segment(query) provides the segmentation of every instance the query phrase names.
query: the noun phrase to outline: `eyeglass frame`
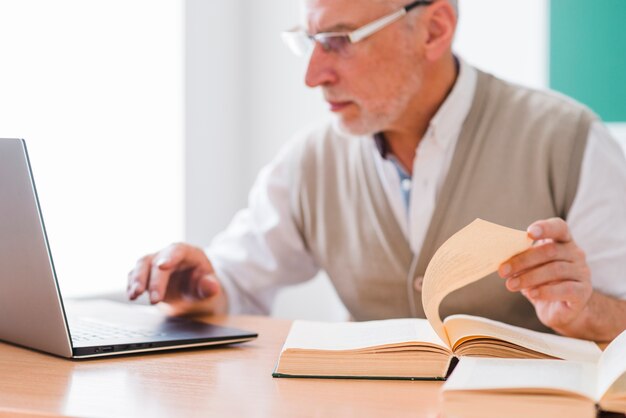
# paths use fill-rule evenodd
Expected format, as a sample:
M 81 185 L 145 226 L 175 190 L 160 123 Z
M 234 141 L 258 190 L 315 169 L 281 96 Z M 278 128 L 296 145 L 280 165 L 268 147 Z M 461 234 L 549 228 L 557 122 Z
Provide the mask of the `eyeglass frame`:
M 303 56 L 312 50 L 315 43 L 319 43 L 326 52 L 338 52 L 339 47 L 332 48 L 328 41 L 333 38 L 337 39 L 341 39 L 349 44 L 354 44 L 363 40 L 381 30 L 404 16 L 411 10 L 420 6 L 427 6 L 432 4 L 435 0 L 416 0 L 403 7 L 396 11 L 374 20 L 350 32 L 322 32 L 311 35 L 301 29 L 281 32 L 281 36 L 284 42 L 295 55 L 299 56 Z

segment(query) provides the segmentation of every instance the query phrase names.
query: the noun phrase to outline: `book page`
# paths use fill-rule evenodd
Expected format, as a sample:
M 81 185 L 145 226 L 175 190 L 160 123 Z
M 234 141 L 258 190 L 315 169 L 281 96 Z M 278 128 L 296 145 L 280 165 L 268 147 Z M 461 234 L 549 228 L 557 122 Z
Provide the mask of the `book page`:
M 440 339 L 426 320 L 413 318 L 397 319 L 359 322 L 326 322 L 304 321 L 298 320 L 294 321 L 283 347 L 283 351 L 290 348 L 323 350 L 351 350 L 393 344 L 404 344 L 408 342 L 426 343 L 442 347 L 445 351 L 450 351 Z
M 541 392 L 543 390 L 570 392 L 593 400 L 596 392 L 595 382 L 597 377 L 596 367 L 593 363 L 579 362 L 567 362 L 559 360 L 513 359 L 474 358 L 465 357 L 461 359 L 451 376 L 443 386 L 443 390 L 514 390 L 525 393 Z
M 626 331 L 624 331 L 612 342 L 605 349 L 601 356 L 598 367 L 598 391 L 596 395 L 596 401 L 600 399 L 609 389 L 612 384 L 615 383 L 622 374 L 626 373 Z
M 602 353 L 597 344 L 591 341 L 584 340 L 535 331 L 485 318 L 467 315 L 452 315 L 444 320 L 445 326 L 453 348 L 456 348 L 458 341 L 470 337 L 486 337 L 497 338 L 550 356 L 567 360 L 597 363 Z
M 599 402 L 600 409 L 604 411 L 618 412 L 619 413 L 626 414 L 626 375 L 623 375 L 615 381 L 604 394 Z
M 439 306 L 442 300 L 451 292 L 476 281 L 497 270 L 500 264 L 512 256 L 525 250 L 532 245 L 532 240 L 528 236 L 527 232 L 509 228 L 485 221 L 481 219 L 477 219 L 451 237 L 437 250 L 430 262 L 425 273 L 423 284 L 422 299 L 426 317 L 442 340 L 449 344 L 450 343 L 442 323 L 439 312 Z

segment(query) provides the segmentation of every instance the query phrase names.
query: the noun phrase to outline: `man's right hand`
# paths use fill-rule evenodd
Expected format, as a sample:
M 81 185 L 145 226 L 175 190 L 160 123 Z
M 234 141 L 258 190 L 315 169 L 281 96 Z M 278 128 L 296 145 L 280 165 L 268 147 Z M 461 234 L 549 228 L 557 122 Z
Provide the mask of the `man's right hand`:
M 169 307 L 170 314 L 177 315 L 196 313 L 204 313 L 219 314 L 226 313 L 226 298 L 220 284 L 215 275 L 211 263 L 202 249 L 186 244 L 180 243 L 171 245 L 156 253 L 147 255 L 138 260 L 133 270 L 129 273 L 127 290 L 129 299 L 134 300 L 147 291 L 151 303 L 165 302 Z

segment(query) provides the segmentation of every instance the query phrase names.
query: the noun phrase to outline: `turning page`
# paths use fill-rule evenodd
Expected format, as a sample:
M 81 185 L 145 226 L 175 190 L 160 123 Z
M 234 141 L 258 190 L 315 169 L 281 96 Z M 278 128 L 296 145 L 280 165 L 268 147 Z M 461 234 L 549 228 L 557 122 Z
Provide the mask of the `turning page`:
M 435 253 L 426 270 L 423 283 L 422 300 L 426 317 L 441 339 L 451 346 L 439 313 L 439 307 L 442 300 L 451 292 L 476 281 L 496 271 L 501 263 L 513 256 L 529 248 L 533 241 L 528 236 L 527 232 L 513 229 L 482 220 L 478 218 L 448 239 Z

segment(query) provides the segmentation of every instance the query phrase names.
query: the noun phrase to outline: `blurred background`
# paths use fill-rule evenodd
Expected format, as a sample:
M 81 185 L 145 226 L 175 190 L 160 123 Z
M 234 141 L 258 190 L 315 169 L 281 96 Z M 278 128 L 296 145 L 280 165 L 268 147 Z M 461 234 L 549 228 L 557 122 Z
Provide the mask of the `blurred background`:
M 258 171 L 296 131 L 329 117 L 319 91 L 306 89 L 303 82 L 306 61 L 293 56 L 281 43 L 280 32 L 299 23 L 299 2 L 295 0 L 59 0 L 0 0 L 0 137 L 26 138 L 61 288 L 67 297 L 124 291 L 127 274 L 139 256 L 180 240 L 204 246 L 229 222 L 236 210 L 245 205 L 247 193 Z M 460 22 L 455 44 L 456 51 L 470 63 L 506 79 L 532 87 L 557 89 L 587 104 L 607 122 L 618 140 L 626 147 L 626 1 L 604 0 L 591 5 L 579 0 L 460 0 Z M 322 275 L 311 282 L 281 292 L 272 315 L 288 318 L 343 319 L 346 313 L 326 279 Z

